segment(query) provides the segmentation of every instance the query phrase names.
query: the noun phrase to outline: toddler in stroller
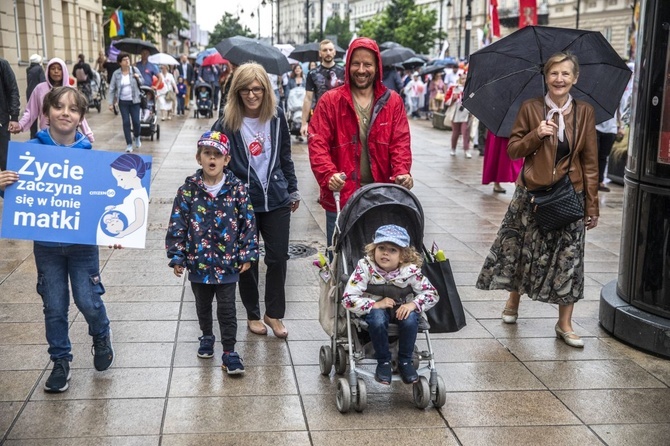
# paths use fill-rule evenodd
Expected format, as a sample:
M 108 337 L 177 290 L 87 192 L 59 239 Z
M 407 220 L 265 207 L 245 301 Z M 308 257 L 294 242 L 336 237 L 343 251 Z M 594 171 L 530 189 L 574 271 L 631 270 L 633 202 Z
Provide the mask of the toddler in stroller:
M 194 111 L 194 118 L 196 118 L 200 115 L 204 116 L 208 118 L 213 118 L 213 113 L 212 108 L 213 104 L 212 100 L 213 94 L 212 87 L 208 84 L 203 82 L 199 82 L 195 84 L 196 94 L 196 107 Z
M 305 88 L 302 86 L 297 86 L 290 90 L 287 100 L 287 115 L 289 126 L 290 134 L 296 136 L 299 141 L 303 141 L 300 132 L 302 121 L 302 107 L 306 92 Z
M 321 291 L 319 303 L 320 323 L 330 337 L 330 345 L 320 346 L 319 361 L 321 375 L 329 376 L 333 367 L 338 375 L 347 375 L 338 379 L 336 403 L 339 411 L 346 414 L 352 406 L 356 411 L 363 411 L 367 405 L 367 394 L 364 376 L 385 384 L 400 381 L 413 385 L 414 404 L 423 410 L 432 402 L 435 407 L 442 407 L 446 402 L 446 386 L 436 370 L 429 332 L 430 326 L 422 313 L 436 304 L 439 298 L 437 291 L 423 275 L 420 268 L 422 259 L 418 252 L 423 246 L 423 210 L 416 196 L 403 187 L 391 184 L 371 184 L 361 188 L 350 197 L 344 209 L 340 213 L 338 192 L 334 194 L 338 213 L 333 240 L 333 261 L 321 268 Z M 425 339 L 426 350 L 420 351 L 415 344 L 419 332 Z M 375 360 L 376 368 L 373 372 L 364 364 L 366 360 Z
M 154 138 L 154 134 L 156 134 L 156 139 L 160 139 L 160 124 L 159 126 L 156 113 L 155 92 L 151 87 L 142 85 L 140 88 L 141 92 L 140 113 L 140 136 L 148 136 L 153 142 Z

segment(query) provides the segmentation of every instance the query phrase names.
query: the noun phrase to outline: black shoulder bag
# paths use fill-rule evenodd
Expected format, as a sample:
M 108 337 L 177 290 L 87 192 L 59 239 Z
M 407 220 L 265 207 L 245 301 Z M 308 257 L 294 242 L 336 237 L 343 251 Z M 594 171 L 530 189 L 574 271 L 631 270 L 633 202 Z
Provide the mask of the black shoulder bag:
M 568 170 L 564 176 L 552 185 L 528 191 L 531 207 L 531 212 L 538 226 L 543 233 L 563 228 L 569 224 L 584 218 L 583 198 L 576 192 L 572 183 L 569 177 L 569 171 L 573 154 L 577 147 L 573 147 L 570 154 Z M 573 116 L 573 145 L 576 145 L 576 117 L 577 113 L 576 106 L 576 102 L 574 102 Z M 524 172 L 522 169 L 522 180 L 525 187 L 525 181 Z

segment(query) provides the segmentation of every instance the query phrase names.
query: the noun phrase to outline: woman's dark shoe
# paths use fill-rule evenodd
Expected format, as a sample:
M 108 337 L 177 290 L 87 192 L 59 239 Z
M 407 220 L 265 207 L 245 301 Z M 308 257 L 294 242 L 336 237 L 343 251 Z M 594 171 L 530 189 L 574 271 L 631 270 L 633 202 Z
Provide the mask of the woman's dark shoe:
M 494 193 L 502 193 L 502 194 L 506 193 L 506 189 L 505 189 L 501 187 L 494 187 L 493 190 Z
M 610 188 L 606 186 L 602 183 L 600 183 L 598 187 L 598 191 L 605 192 L 610 192 Z
M 390 385 L 392 378 L 392 368 L 390 362 L 384 362 L 382 363 L 378 363 L 375 373 L 375 380 L 381 384 Z

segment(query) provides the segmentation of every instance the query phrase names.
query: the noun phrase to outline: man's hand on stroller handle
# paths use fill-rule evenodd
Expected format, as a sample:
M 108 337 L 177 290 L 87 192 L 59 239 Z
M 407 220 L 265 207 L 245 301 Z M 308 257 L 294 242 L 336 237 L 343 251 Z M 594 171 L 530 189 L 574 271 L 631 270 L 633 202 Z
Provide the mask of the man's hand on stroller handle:
M 342 172 L 338 172 L 340 173 L 333 174 L 330 179 L 328 183 L 329 190 L 334 191 L 332 192 L 337 192 L 341 191 L 344 186 L 346 178 L 346 174 Z

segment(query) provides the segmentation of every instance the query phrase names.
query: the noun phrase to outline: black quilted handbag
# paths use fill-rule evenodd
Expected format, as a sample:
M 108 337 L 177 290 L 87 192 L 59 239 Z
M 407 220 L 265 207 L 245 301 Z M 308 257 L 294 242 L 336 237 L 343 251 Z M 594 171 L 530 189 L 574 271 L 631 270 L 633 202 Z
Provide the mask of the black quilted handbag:
M 584 218 L 583 197 L 575 191 L 568 172 L 560 180 L 549 186 L 528 191 L 531 209 L 532 214 L 542 233 L 545 233 L 562 228 L 569 224 Z M 576 101 L 573 104 L 573 144 L 576 140 Z M 572 157 L 574 150 L 571 150 L 568 165 L 570 169 Z M 522 180 L 525 185 L 525 178 L 522 169 Z
M 544 233 L 561 228 L 584 217 L 584 210 L 581 196 L 576 192 L 567 174 L 551 186 L 545 188 L 528 191 L 530 197 L 531 211 L 540 229 Z

